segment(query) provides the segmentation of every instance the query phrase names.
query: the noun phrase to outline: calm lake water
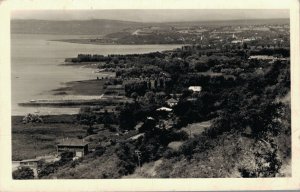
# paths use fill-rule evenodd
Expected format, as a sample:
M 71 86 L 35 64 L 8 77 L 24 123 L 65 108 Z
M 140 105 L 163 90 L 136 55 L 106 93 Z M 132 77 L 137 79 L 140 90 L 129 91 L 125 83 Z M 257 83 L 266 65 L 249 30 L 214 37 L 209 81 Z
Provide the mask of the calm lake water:
M 12 64 L 11 68 L 12 82 L 12 115 L 23 115 L 29 113 L 34 113 L 38 112 L 43 115 L 48 114 L 70 114 L 79 112 L 77 108 L 36 108 L 18 106 L 18 103 L 23 102 L 27 102 L 33 99 L 49 99 L 53 97 L 49 91 L 64 86 L 65 82 L 90 79 L 94 79 L 100 74 L 95 74 L 92 69 L 68 66 L 61 66 L 61 65 L 66 57 L 76 57 L 78 53 L 101 54 L 105 55 L 110 54 L 120 54 L 143 53 L 158 51 L 168 50 L 180 47 L 180 45 L 101 45 L 77 44 L 54 41 L 48 41 L 53 39 L 80 38 L 86 38 L 86 36 L 70 36 L 50 35 L 12 34 L 11 41 L 11 60 Z M 64 96 L 55 96 L 59 98 Z

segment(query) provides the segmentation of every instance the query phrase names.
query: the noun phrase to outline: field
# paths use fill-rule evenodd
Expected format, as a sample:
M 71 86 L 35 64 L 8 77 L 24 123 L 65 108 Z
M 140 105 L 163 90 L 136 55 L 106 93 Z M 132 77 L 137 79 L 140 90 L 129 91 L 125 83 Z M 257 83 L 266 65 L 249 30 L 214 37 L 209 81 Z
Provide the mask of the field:
M 26 159 L 35 158 L 36 156 L 51 155 L 56 154 L 56 144 L 63 138 L 76 138 L 80 136 L 89 142 L 90 142 L 89 147 L 90 150 L 94 148 L 98 145 L 101 140 L 102 145 L 106 143 L 111 139 L 117 141 L 124 140 L 128 139 L 128 138 L 137 134 L 135 130 L 130 131 L 126 134 L 119 134 L 108 130 L 103 128 L 103 124 L 95 125 L 94 128 L 95 134 L 86 136 L 86 132 L 87 126 L 76 123 L 76 115 L 55 115 L 51 116 L 41 116 L 43 123 L 32 123 L 22 124 L 22 116 L 12 116 L 12 160 L 15 161 Z
M 35 156 L 47 155 L 56 153 L 56 145 L 58 141 L 64 137 L 75 137 L 78 135 L 82 135 L 86 132 L 82 127 L 82 125 L 74 124 L 73 122 L 77 116 L 67 115 L 61 115 L 59 116 L 46 116 L 42 117 L 44 123 L 34 123 L 22 124 L 22 116 L 16 116 L 12 117 L 12 160 L 20 160 L 24 159 L 35 158 Z

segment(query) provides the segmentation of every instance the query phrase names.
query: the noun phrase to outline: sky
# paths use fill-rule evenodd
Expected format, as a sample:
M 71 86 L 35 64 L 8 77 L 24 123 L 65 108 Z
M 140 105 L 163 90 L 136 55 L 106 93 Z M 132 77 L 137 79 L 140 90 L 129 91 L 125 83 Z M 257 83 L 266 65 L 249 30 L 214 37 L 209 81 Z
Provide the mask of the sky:
M 11 16 L 12 19 L 28 19 L 51 20 L 80 20 L 99 19 L 122 20 L 126 21 L 147 22 L 166 22 L 189 21 L 200 21 L 223 20 L 255 19 L 289 18 L 289 10 L 285 9 L 265 9 L 261 10 L 239 9 L 194 9 L 160 10 L 130 10 L 125 10 L 18 10 L 12 11 Z

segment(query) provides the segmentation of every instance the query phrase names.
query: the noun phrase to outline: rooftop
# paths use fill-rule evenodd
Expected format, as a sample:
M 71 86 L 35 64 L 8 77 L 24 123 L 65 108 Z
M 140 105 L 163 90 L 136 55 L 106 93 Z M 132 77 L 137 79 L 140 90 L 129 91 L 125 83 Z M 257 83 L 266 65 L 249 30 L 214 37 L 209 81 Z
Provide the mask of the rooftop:
M 41 159 L 36 159 L 38 158 L 34 159 L 26 159 L 21 161 L 19 161 L 23 163 L 24 162 L 37 162 Z
M 154 118 L 149 116 L 149 117 L 146 118 L 149 120 L 156 120 Z
M 173 110 L 170 108 L 164 107 L 160 107 L 162 108 L 159 108 L 155 111 L 165 111 L 169 112 Z

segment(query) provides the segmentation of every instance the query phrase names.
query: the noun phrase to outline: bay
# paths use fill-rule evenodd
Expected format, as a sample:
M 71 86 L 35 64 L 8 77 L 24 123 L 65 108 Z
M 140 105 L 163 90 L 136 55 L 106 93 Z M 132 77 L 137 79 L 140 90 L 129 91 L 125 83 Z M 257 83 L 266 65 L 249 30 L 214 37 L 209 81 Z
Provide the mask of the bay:
M 65 58 L 72 57 L 76 57 L 78 53 L 89 54 L 100 54 L 104 55 L 113 54 L 123 54 L 144 53 L 174 49 L 180 47 L 180 45 L 103 45 L 81 44 L 77 44 L 58 41 L 50 41 L 56 39 L 64 39 L 87 38 L 92 36 L 77 36 L 34 34 L 11 34 L 11 72 L 12 104 L 12 115 L 24 115 L 28 113 L 38 113 L 42 115 L 67 114 L 73 114 L 78 112 L 79 108 L 48 108 L 44 107 L 40 108 L 26 107 L 19 106 L 18 103 L 39 99 L 51 99 L 54 97 L 49 90 L 51 90 L 64 86 L 64 83 L 72 81 L 95 79 L 99 74 L 94 73 L 92 69 L 73 66 L 61 66 Z

